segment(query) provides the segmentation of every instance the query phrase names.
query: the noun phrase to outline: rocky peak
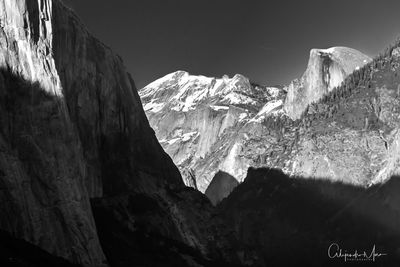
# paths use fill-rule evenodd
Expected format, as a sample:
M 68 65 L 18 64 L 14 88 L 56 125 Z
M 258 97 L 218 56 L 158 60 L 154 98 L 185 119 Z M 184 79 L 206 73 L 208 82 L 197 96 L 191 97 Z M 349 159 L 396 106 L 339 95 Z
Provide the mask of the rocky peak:
M 284 109 L 287 115 L 293 119 L 299 118 L 309 104 L 317 101 L 334 88 L 340 85 L 349 74 L 365 65 L 372 60 L 369 57 L 354 49 L 343 47 L 333 47 L 328 49 L 312 49 L 310 52 L 310 56 L 307 68 L 305 72 L 301 78 L 292 82 L 287 88 L 288 93 L 285 102 Z
M 400 47 L 395 47 L 397 48 L 394 48 L 391 54 L 392 56 L 396 58 L 400 57 Z
M 252 92 L 252 87 L 248 79 L 242 75 L 236 74 L 232 79 L 227 76 L 219 78 L 191 75 L 187 72 L 182 71 L 178 71 L 167 75 L 151 83 L 139 91 L 139 93 L 144 103 L 144 110 L 154 113 L 161 111 L 165 108 L 168 108 L 177 111 L 187 112 L 196 109 L 197 106 L 211 101 L 226 104 L 254 104 L 255 100 L 251 98 Z

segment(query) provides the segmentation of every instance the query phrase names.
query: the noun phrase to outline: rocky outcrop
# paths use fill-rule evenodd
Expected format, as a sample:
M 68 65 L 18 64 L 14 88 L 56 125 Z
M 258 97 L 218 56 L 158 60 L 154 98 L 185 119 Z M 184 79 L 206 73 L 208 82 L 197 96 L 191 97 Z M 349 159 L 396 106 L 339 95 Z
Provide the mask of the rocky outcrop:
M 294 80 L 287 88 L 288 93 L 285 102 L 284 109 L 287 115 L 293 119 L 298 119 L 302 114 L 308 105 L 319 100 L 334 88 L 338 86 L 343 82 L 345 78 L 355 70 L 360 68 L 367 63 L 371 61 L 369 57 L 354 49 L 343 47 L 333 47 L 328 49 L 312 49 L 310 52 L 310 56 L 307 68 L 302 77 L 298 80 Z
M 215 205 L 228 196 L 239 183 L 238 182 L 234 177 L 222 171 L 219 171 L 214 177 L 211 182 L 206 191 L 205 190 L 205 195 L 209 198 L 211 202 Z
M 179 253 L 187 248 L 195 251 L 198 259 L 235 259 L 232 255 L 227 256 L 229 248 L 222 235 L 214 235 L 213 218 L 199 223 L 198 217 L 209 218 L 212 211 L 211 204 L 201 195 L 193 191 L 186 191 L 178 170 L 160 145 L 145 116 L 137 90 L 121 59 L 106 46 L 92 36 L 73 12 L 57 0 L 34 1 L 18 0 L 1 0 L 0 5 L 0 159 L 0 228 L 19 238 L 26 240 L 53 254 L 86 266 L 100 266 L 107 265 L 116 248 L 105 245 L 104 233 L 97 230 L 96 223 L 101 231 L 109 231 L 99 219 L 111 207 L 120 209 L 107 214 L 116 232 L 120 229 L 135 237 L 141 226 L 148 224 L 152 236 L 160 236 L 176 244 Z M 138 195 L 152 200 L 158 211 L 151 216 L 142 216 L 143 212 L 131 207 L 142 199 Z M 182 252 L 181 261 L 197 262 Z M 146 235 L 129 241 L 135 243 L 146 240 Z M 113 240 L 121 245 L 123 237 L 116 235 Z M 126 263 L 116 262 L 115 267 Z M 131 265 L 139 264 L 132 259 Z M 96 216 L 92 215 L 92 205 Z

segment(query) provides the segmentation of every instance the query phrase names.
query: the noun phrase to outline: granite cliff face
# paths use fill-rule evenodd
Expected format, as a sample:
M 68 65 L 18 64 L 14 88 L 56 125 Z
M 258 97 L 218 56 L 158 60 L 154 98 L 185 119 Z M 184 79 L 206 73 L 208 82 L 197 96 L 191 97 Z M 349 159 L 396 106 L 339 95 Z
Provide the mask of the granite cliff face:
M 341 85 L 345 78 L 355 70 L 360 68 L 367 63 L 371 61 L 369 57 L 354 49 L 343 47 L 334 47 L 327 49 L 311 49 L 307 69 L 301 78 L 292 82 L 286 89 L 288 92 L 284 107 L 286 114 L 293 119 L 298 119 L 302 114 L 307 106 L 311 103 L 319 100 L 334 88 Z
M 56 65 L 54 51 L 60 44 L 54 40 L 55 34 L 58 30 L 54 22 L 54 9 L 63 8 L 58 1 L 0 1 L 0 16 L 1 20 L 0 35 L 1 42 L 0 55 L 2 101 L 1 110 L 1 183 L 1 228 L 16 236 L 39 246 L 54 254 L 85 264 L 101 265 L 105 259 L 98 239 L 85 184 L 88 178 L 81 145 L 77 132 L 69 114 L 67 102 L 64 97 L 64 89 Z
M 176 254 L 170 261 L 184 262 L 209 261 L 216 259 L 226 259 L 227 244 L 223 238 L 223 231 L 218 235 L 213 232 L 218 226 L 217 220 L 211 218 L 212 210 L 210 203 L 198 191 L 186 190 L 178 170 L 158 142 L 147 120 L 133 80 L 126 71 L 121 59 L 106 46 L 92 36 L 73 12 L 57 0 L 1 0 L 0 5 L 0 175 L 0 228 L 17 238 L 25 240 L 53 254 L 86 266 L 102 266 L 112 262 L 114 267 L 128 263 L 132 265 L 152 259 L 155 265 L 165 263 L 164 259 L 143 253 L 134 244 L 148 241 L 149 236 L 156 236 L 168 241 L 169 246 Z M 136 206 L 144 199 L 155 209 L 151 212 Z M 107 246 L 107 242 L 126 246 L 121 255 L 115 256 L 116 246 Z M 112 233 L 102 219 L 105 215 L 114 228 Z M 141 259 L 127 256 L 135 253 L 142 255 Z M 149 241 L 148 250 L 154 249 L 154 244 Z M 130 235 L 130 239 L 123 244 L 123 238 Z

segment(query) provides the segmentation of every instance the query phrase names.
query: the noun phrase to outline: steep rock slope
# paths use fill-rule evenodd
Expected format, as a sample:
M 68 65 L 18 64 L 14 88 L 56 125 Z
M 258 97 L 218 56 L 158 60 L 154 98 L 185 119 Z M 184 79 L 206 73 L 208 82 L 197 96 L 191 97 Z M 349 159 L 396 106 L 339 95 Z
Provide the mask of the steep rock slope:
M 263 87 L 251 84 L 248 79 L 241 75 L 235 75 L 232 79 L 225 76 L 221 78 L 212 78 L 191 75 L 186 72 L 179 71 L 165 76 L 141 89 L 139 93 L 142 99 L 145 111 L 149 119 L 150 124 L 154 129 L 161 144 L 180 169 L 184 177 L 186 184 L 195 187 L 204 192 L 209 184 L 212 177 L 202 178 L 192 170 L 198 161 L 207 157 L 215 148 L 215 144 L 230 129 L 238 129 L 258 113 L 265 103 L 273 101 L 278 109 L 282 104 L 285 92 L 278 88 L 272 87 Z M 235 166 L 228 165 L 221 169 L 230 173 L 235 176 Z
M 1 167 L 2 174 L 1 179 L 2 189 L 1 193 L 0 224 L 2 229 L 10 232 L 17 237 L 27 240 L 54 254 L 85 264 L 101 265 L 105 260 L 96 232 L 94 221 L 91 213 L 89 200 L 84 183 L 87 177 L 79 139 L 69 115 L 66 103 L 63 98 L 63 90 L 53 55 L 55 45 L 53 32 L 57 31 L 52 22 L 54 5 L 60 5 L 59 1 L 0 1 L 0 16 L 1 20 L 0 35 L 1 45 L 0 49 L 1 85 Z
M 293 119 L 298 119 L 310 103 L 318 101 L 335 87 L 340 86 L 344 79 L 355 70 L 360 68 L 367 63 L 371 61 L 369 57 L 354 49 L 343 47 L 333 47 L 328 49 L 312 49 L 310 52 L 309 62 L 306 70 L 302 77 L 298 80 L 294 80 L 287 88 L 288 93 L 285 102 L 284 109 L 287 115 Z
M 106 46 L 92 36 L 72 11 L 57 0 L 1 0 L 0 5 L 0 129 L 0 228 L 19 238 L 26 240 L 53 254 L 87 266 L 102 266 L 112 261 L 115 267 L 125 264 L 137 265 L 136 258 L 129 258 L 128 262 L 114 259 L 116 247 L 107 246 L 108 237 L 103 234 L 111 229 L 100 220 L 105 213 L 113 224 L 112 241 L 126 247 L 148 239 L 148 235 L 137 236 L 142 230 L 175 243 L 176 261 L 194 265 L 199 260 L 226 259 L 229 248 L 223 236 L 225 231 L 218 231 L 219 223 L 212 215 L 211 205 L 200 193 L 186 190 L 178 170 L 158 142 L 148 123 L 133 81 L 126 71 L 121 59 Z M 141 196 L 152 201 L 158 208 L 150 214 L 134 207 Z M 121 259 L 136 251 L 125 249 Z M 133 235 L 128 244 L 122 241 L 127 235 Z M 162 265 L 166 260 L 161 258 L 156 264 Z M 118 235 L 123 230 L 126 236 Z

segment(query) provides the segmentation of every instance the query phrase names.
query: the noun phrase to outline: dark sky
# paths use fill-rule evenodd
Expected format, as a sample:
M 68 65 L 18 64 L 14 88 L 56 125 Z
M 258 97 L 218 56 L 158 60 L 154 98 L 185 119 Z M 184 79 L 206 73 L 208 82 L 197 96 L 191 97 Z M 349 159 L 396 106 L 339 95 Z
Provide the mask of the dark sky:
M 177 70 L 185 70 L 191 73 L 217 77 L 227 74 L 231 76 L 238 72 L 259 83 L 271 85 L 287 83 L 294 78 L 300 76 L 305 69 L 311 48 L 327 48 L 333 46 L 348 46 L 359 50 L 371 56 L 376 55 L 400 35 L 400 0 L 294 0 L 290 1 L 246 0 L 63 0 L 75 10 L 93 34 L 109 46 L 124 59 L 125 64 L 133 76 L 139 88 L 164 75 Z

